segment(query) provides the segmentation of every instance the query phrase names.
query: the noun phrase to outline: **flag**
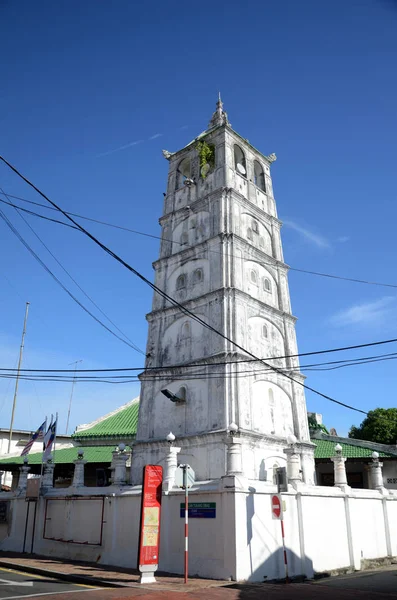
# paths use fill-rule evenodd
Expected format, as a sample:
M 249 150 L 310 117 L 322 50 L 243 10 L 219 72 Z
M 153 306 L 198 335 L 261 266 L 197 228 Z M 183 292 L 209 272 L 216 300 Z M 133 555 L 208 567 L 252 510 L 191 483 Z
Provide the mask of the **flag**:
M 51 454 L 52 447 L 56 436 L 57 419 L 53 422 L 51 421 L 50 425 L 44 437 L 43 448 L 43 453 L 42 462 L 46 462 Z
M 36 431 L 32 436 L 25 446 L 22 451 L 21 456 L 23 456 L 27 455 L 30 451 L 32 447 L 34 442 L 37 440 L 43 439 L 46 426 L 47 420 L 45 420 Z

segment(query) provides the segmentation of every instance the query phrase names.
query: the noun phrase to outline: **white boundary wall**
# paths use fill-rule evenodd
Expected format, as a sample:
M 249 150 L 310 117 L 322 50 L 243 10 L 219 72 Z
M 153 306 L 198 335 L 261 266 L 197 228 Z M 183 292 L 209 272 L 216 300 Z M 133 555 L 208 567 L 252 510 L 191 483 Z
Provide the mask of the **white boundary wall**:
M 375 559 L 397 556 L 397 494 L 383 495 L 373 490 L 352 490 L 346 494 L 338 488 L 301 486 L 298 492 L 292 488 L 283 496 L 286 506 L 284 522 L 290 574 L 312 577 L 314 573 L 347 568 L 360 569 L 362 559 Z M 216 519 L 189 519 L 189 574 L 210 578 L 261 581 L 284 577 L 284 569 L 280 522 L 271 517 L 271 495 L 277 491 L 274 486 L 256 481 L 251 483 L 230 476 L 223 481 L 197 483 L 190 493 L 190 502 L 216 502 Z M 98 488 L 83 488 L 76 497 L 67 489 L 52 490 L 39 500 L 37 513 L 34 552 L 42 555 L 92 561 L 102 564 L 136 568 L 140 517 L 140 487 L 120 487 Z M 160 562 L 160 570 L 183 574 L 184 524 L 180 514 L 180 503 L 184 501 L 183 491 L 175 490 L 163 496 Z M 0 525 L 0 550 L 22 551 L 27 507 L 26 499 L 7 493 L 1 493 L 0 500 L 11 500 L 10 523 Z M 30 553 L 33 510 L 31 505 L 25 549 Z M 45 520 L 47 536 L 63 541 L 42 538 Z

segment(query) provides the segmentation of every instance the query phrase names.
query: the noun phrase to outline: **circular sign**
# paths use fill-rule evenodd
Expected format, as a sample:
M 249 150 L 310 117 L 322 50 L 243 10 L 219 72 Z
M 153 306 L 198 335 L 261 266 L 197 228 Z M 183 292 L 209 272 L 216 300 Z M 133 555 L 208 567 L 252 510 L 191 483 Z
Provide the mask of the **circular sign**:
M 277 495 L 273 495 L 272 498 L 271 503 L 272 501 L 272 511 L 273 515 L 277 518 L 279 518 L 281 514 L 281 504 L 280 499 Z

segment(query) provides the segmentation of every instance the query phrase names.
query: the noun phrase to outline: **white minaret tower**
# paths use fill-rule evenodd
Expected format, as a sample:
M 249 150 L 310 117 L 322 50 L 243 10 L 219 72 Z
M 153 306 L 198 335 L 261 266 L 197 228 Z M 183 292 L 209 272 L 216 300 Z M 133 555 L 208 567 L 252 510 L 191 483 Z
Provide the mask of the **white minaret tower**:
M 168 186 L 161 219 L 162 239 L 159 259 L 154 263 L 155 285 L 225 336 L 259 358 L 282 357 L 297 354 L 295 327 L 296 318 L 292 315 L 287 277 L 288 267 L 284 262 L 280 234 L 281 223 L 277 216 L 270 171 L 275 155 L 265 156 L 232 129 L 220 98 L 207 130 L 182 149 L 173 153 L 162 151 L 169 164 Z M 155 293 L 151 312 L 147 317 L 149 325 L 146 368 L 159 367 L 155 372 L 148 370 L 141 375 L 141 390 L 138 428 L 132 468 L 132 483 L 140 483 L 142 465 L 164 461 L 167 434 L 172 431 L 180 448 L 179 461 L 191 464 L 198 480 L 216 479 L 225 475 L 227 467 L 225 438 L 231 424 L 238 426 L 243 458 L 243 476 L 273 482 L 274 469 L 285 464 L 286 437 L 294 433 L 302 459 L 303 479 L 312 483 L 314 469 L 313 452 L 309 437 L 304 390 L 300 384 L 304 381 L 297 358 L 276 358 L 265 362 L 293 377 L 294 381 L 258 362 L 221 336 L 210 330 Z

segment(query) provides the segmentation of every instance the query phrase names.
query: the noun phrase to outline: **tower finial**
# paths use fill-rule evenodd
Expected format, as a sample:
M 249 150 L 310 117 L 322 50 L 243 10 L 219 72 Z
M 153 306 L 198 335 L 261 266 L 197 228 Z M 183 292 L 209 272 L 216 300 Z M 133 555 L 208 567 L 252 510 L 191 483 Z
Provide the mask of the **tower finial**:
M 223 109 L 223 103 L 221 97 L 220 90 L 218 93 L 218 99 L 215 112 L 213 114 L 208 126 L 208 129 L 214 128 L 214 127 L 226 124 L 230 125 L 227 114 Z

